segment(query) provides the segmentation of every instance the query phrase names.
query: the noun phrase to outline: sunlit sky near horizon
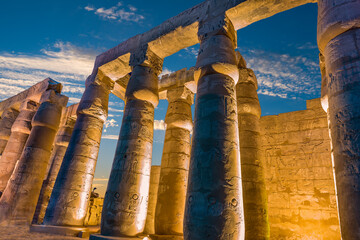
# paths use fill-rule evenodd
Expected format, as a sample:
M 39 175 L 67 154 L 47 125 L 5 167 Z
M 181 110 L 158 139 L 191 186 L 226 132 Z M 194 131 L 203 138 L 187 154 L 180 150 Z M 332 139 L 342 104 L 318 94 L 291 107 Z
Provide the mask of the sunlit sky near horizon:
M 133 36 L 146 32 L 160 23 L 201 2 L 200 0 L 187 1 L 179 0 L 166 1 L 162 0 L 135 0 L 131 1 L 91 0 L 33 1 L 21 0 L 3 1 L 0 11 L 0 24 L 2 33 L 0 39 L 0 101 L 20 92 L 48 77 L 60 82 L 64 85 L 63 94 L 70 96 L 69 105 L 79 102 L 83 91 L 86 77 L 91 73 L 96 56 Z M 248 67 L 254 70 L 259 82 L 258 92 L 263 116 L 306 109 L 306 99 L 312 99 L 320 96 L 321 79 L 318 64 L 318 53 L 316 38 L 317 4 L 307 4 L 253 24 L 238 31 L 238 49 L 247 61 Z M 105 124 L 95 176 L 94 185 L 103 195 L 110 172 L 122 119 L 124 102 L 111 94 L 109 105 L 109 117 Z M 164 73 L 169 73 L 184 68 L 189 68 L 195 65 L 198 45 L 194 45 L 171 56 L 164 60 Z M 153 160 L 154 165 L 160 165 L 164 135 L 164 122 L 167 106 L 167 101 L 161 101 L 155 111 L 155 122 Z

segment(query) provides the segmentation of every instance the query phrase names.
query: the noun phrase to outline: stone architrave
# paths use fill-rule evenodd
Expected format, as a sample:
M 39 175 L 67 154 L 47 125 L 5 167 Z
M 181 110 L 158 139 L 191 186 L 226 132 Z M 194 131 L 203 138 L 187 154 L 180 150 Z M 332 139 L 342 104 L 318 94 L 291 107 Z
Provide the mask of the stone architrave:
M 186 202 L 184 225 L 184 240 L 221 239 L 244 239 L 244 225 L 242 191 L 241 172 L 240 160 L 238 119 L 235 86 L 239 78 L 239 73 L 235 51 L 236 43 L 236 33 L 232 24 L 226 16 L 220 16 L 202 23 L 199 28 L 200 48 L 196 65 L 195 79 L 198 79 L 195 106 L 194 131 L 193 135 L 189 173 L 189 179 Z
M 32 127 L 31 124 L 32 119 L 38 108 L 38 103 L 31 100 L 25 100 L 20 107 L 20 112 L 18 116 L 13 124 L 11 128 L 11 134 L 7 144 L 2 155 L 0 159 L 0 191 L 3 192 L 5 188 L 7 183 L 10 178 L 15 166 L 21 155 L 26 142 L 30 133 Z
M 345 0 L 341 1 L 333 0 L 320 0 L 318 3 L 318 25 L 317 34 L 318 44 L 320 51 L 324 57 L 325 67 L 322 67 L 323 78 L 327 83 L 323 85 L 326 90 L 322 91 L 322 99 L 325 104 L 323 104 L 328 116 L 335 181 L 341 233 L 342 239 L 360 239 L 360 134 L 360 94 L 360 0 Z
M 32 129 L 20 158 L 8 183 L 0 200 L 0 222 L 4 224 L 30 224 L 34 214 L 38 198 L 46 171 L 47 166 L 50 158 L 52 147 L 60 122 L 63 107 L 67 105 L 68 97 L 56 93 L 52 88 L 43 93 L 40 101 L 40 105 L 32 120 Z
M 263 164 L 260 155 L 261 142 L 260 131 L 260 122 L 261 110 L 257 92 L 257 80 L 254 72 L 250 69 L 246 68 L 246 62 L 237 51 L 239 59 L 239 80 L 236 86 L 237 105 L 239 130 L 240 153 L 243 193 L 244 214 L 245 222 L 245 239 L 250 240 L 264 240 L 270 238 L 270 229 L 268 219 L 267 197 Z
M 162 69 L 162 64 L 163 60 L 157 56 L 147 47 L 140 49 L 131 55 L 130 64 L 133 69 L 125 94 L 126 102 L 122 125 L 112 168 L 104 201 L 101 224 L 101 235 L 105 240 L 107 236 L 135 236 L 143 232 L 146 220 L 149 194 L 150 174 L 152 154 L 154 119 L 154 110 L 157 105 L 159 100 L 158 91 L 158 76 Z
M 0 121 L 0 155 L 2 154 L 7 144 L 9 138 L 11 134 L 11 128 L 19 113 L 19 111 L 15 109 L 11 108 L 9 108 L 2 113 Z
M 92 184 L 98 155 L 102 132 L 103 125 L 107 117 L 109 94 L 115 83 L 107 77 L 100 79 L 98 74 L 93 81 L 87 82 L 85 91 L 79 104 L 77 111 L 77 119 L 68 146 L 55 182 L 43 222 L 44 225 L 63 226 L 77 226 L 82 227 L 86 216 L 90 198 Z M 51 232 L 51 226 L 49 226 Z
M 55 182 L 65 154 L 67 148 L 72 134 L 76 119 L 73 117 L 68 117 L 66 116 L 57 134 L 55 139 L 55 143 L 53 149 L 50 159 L 50 167 L 47 176 L 44 181 L 42 187 L 39 197 L 36 209 L 32 223 L 35 224 L 42 224 L 45 214 Z
M 186 193 L 188 181 L 188 175 L 191 145 L 190 140 L 190 135 L 193 126 L 191 108 L 193 102 L 194 94 L 187 87 L 182 86 L 167 91 L 167 97 L 169 104 L 165 120 L 166 128 L 164 147 L 161 164 L 161 169 L 155 220 L 155 231 L 156 235 L 183 235 L 183 225 Z
M 159 184 L 161 166 L 151 166 L 150 183 L 149 194 L 148 207 L 146 221 L 144 229 L 144 233 L 149 235 L 155 233 L 155 213 L 157 202 L 157 196 Z

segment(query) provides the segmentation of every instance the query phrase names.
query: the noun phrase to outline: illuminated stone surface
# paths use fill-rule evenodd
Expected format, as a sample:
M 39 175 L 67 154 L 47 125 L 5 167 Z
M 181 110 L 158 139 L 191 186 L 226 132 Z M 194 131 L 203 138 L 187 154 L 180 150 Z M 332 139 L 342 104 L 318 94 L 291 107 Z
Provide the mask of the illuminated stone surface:
M 239 53 L 239 80 L 236 86 L 237 103 L 240 144 L 240 153 L 243 193 L 245 224 L 245 239 L 250 240 L 260 240 L 269 239 L 270 233 L 268 218 L 267 199 L 263 164 L 260 157 L 261 140 L 260 137 L 260 122 L 261 110 L 257 92 L 257 80 L 254 73 L 251 69 L 246 68 L 246 63 Z
M 292 112 L 271 116 L 265 116 L 260 118 L 262 143 L 261 154 L 264 162 L 268 200 L 271 239 L 329 239 L 340 240 L 339 225 L 337 214 L 336 200 L 330 150 L 330 142 L 326 114 L 321 107 L 320 99 L 307 100 L 307 110 Z
M 83 226 L 87 210 L 90 197 L 92 183 L 98 154 L 102 131 L 104 122 L 107 118 L 109 93 L 113 86 L 113 82 L 109 79 L 105 78 L 101 81 L 97 78 L 93 81 L 87 81 L 86 88 L 78 107 L 77 112 L 77 118 L 71 138 L 67 149 L 55 183 L 44 219 L 44 225 L 71 226 Z
M 130 63 L 133 69 L 126 92 L 126 101 L 124 114 L 115 156 L 109 180 L 104 202 L 101 226 L 101 234 L 107 236 L 134 236 L 143 232 L 145 224 L 147 212 L 149 193 L 150 175 L 152 151 L 154 119 L 154 110 L 157 105 L 159 100 L 158 93 L 158 75 L 162 69 L 162 60 L 145 47 L 145 49 L 140 49 L 132 55 Z
M 30 133 L 32 127 L 31 124 L 32 119 L 39 105 L 35 102 L 30 100 L 25 100 L 20 108 L 20 112 L 18 116 L 12 126 L 11 130 L 11 134 L 3 153 L 0 159 L 0 191 L 3 192 L 5 188 L 7 183 L 10 178 L 15 166 L 21 155 L 26 142 Z
M 78 105 L 79 104 L 72 105 L 64 109 L 62 116 L 62 120 L 59 129 L 55 138 L 55 141 L 48 167 L 45 180 L 43 182 L 36 209 L 32 223 L 37 224 L 41 224 L 43 221 L 50 197 L 62 162 L 72 134 L 76 119 L 76 112 Z
M 2 224 L 11 223 L 21 223 L 28 224 L 31 222 L 36 206 L 37 201 L 41 188 L 42 182 L 45 176 L 46 170 L 50 157 L 52 145 L 59 126 L 63 107 L 67 104 L 68 98 L 55 92 L 53 89 L 49 89 L 41 96 L 40 105 L 32 121 L 32 128 L 29 136 L 21 156 L 7 185 L 0 200 L 0 221 Z
M 360 1 L 348 0 L 341 1 L 330 0 L 326 1 L 319 1 L 318 6 L 318 42 L 319 48 L 324 58 L 327 84 L 325 86 L 328 104 L 325 108 L 327 112 L 329 123 L 332 156 L 334 168 L 338 208 L 340 221 L 341 233 L 343 239 L 360 239 L 360 168 L 360 122 L 359 93 L 360 87 Z
M 5 148 L 9 138 L 11 134 L 11 128 L 13 124 L 19 113 L 20 112 L 15 109 L 9 108 L 2 113 L 0 121 L 0 154 L 2 154 Z
M 150 183 L 149 194 L 148 207 L 146 221 L 144 231 L 145 234 L 154 234 L 155 232 L 155 213 L 157 202 L 158 197 L 157 195 L 159 184 L 160 174 L 160 170 L 161 170 L 160 166 L 151 166 Z
M 88 210 L 84 223 L 85 226 L 99 226 L 101 221 L 101 216 L 103 205 L 104 198 L 98 197 L 92 197 L 91 196 Z
M 156 208 L 155 229 L 155 233 L 159 235 L 183 235 L 183 223 L 188 176 L 191 143 L 190 142 L 190 134 L 193 125 L 192 120 L 191 106 L 193 102 L 194 95 L 192 91 L 185 87 L 178 87 L 167 91 L 167 97 L 169 103 L 165 119 L 166 127 L 163 155 L 162 155 L 160 179 L 157 202 Z
M 198 78 L 195 114 L 189 175 L 184 224 L 184 239 L 188 240 L 219 239 L 244 239 L 244 226 L 242 192 L 240 163 L 238 119 L 235 89 L 235 85 L 239 77 L 235 53 L 236 33 L 230 21 L 222 16 L 200 25 L 199 36 L 201 40 L 200 48 L 196 66 L 197 70 L 195 74 Z

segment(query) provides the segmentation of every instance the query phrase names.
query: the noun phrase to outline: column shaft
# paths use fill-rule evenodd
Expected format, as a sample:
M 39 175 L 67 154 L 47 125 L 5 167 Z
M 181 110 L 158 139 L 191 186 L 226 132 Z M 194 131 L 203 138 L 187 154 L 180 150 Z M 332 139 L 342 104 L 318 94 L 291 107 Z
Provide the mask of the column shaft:
M 188 181 L 188 175 L 190 156 L 190 133 L 192 129 L 192 120 L 191 105 L 193 101 L 193 93 L 185 87 L 180 87 L 173 90 L 168 90 L 168 98 L 169 104 L 165 120 L 166 124 L 166 129 L 163 154 L 162 157 L 160 179 L 156 209 L 155 227 L 157 235 L 183 235 L 183 225 L 186 193 Z
M 104 201 L 101 226 L 101 234 L 112 236 L 134 236 L 143 232 L 145 224 L 147 212 L 149 194 L 150 174 L 152 153 L 154 114 L 154 109 L 158 102 L 158 72 L 150 65 L 146 66 L 139 64 L 134 66 L 126 91 L 126 102 L 124 114 L 115 156 Z
M 113 82 L 107 78 L 100 80 L 97 76 L 93 82 L 88 83 L 77 110 L 77 119 L 72 133 L 71 138 L 58 174 L 49 202 L 44 219 L 43 224 L 47 225 L 66 226 L 83 226 L 90 198 L 91 188 L 97 160 L 101 137 L 103 126 L 107 116 L 108 106 L 108 100 L 110 91 L 113 87 Z
M 210 21 L 200 25 L 199 33 L 201 42 L 200 49 L 196 66 L 199 70 L 197 74 L 199 78 L 197 85 L 194 126 L 189 173 L 189 182 L 187 195 L 184 225 L 184 240 L 207 240 L 244 239 L 243 204 L 239 148 L 238 121 L 235 86 L 239 76 L 234 48 L 236 43 L 236 33 L 231 23 L 225 16 Z
M 19 113 L 20 112 L 12 108 L 8 108 L 10 109 L 5 110 L 1 116 L 0 123 L 0 155 L 2 154 L 5 148 L 9 138 L 11 134 L 11 128 Z
M 7 185 L 0 202 L 0 210 L 1 222 L 14 223 L 21 223 L 28 224 L 31 222 L 36 206 L 37 201 L 50 157 L 52 146 L 60 121 L 62 109 L 67 103 L 68 98 L 58 94 L 53 90 L 48 90 L 42 95 L 41 104 L 32 121 L 32 129 L 21 156 Z
M 257 92 L 257 81 L 255 75 L 252 70 L 243 66 L 239 71 L 239 81 L 236 87 L 237 102 L 240 144 L 240 152 L 242 179 L 244 208 L 245 226 L 245 239 L 250 240 L 260 240 L 269 239 L 270 235 L 270 231 L 268 219 L 267 198 L 263 164 L 260 157 L 260 120 L 261 110 Z
M 319 1 L 318 6 L 318 42 L 319 48 L 323 55 L 325 60 L 325 68 L 322 68 L 326 75 L 323 79 L 327 81 L 326 85 L 326 89 L 323 93 L 323 100 L 328 99 L 328 106 L 324 105 L 328 115 L 332 153 L 332 157 L 334 169 L 338 209 L 342 239 L 347 240 L 351 240 L 360 239 L 360 135 L 360 95 L 359 97 L 360 88 L 360 1 L 347 0 L 343 1 L 327 0 L 329 1 Z
M 38 107 L 37 103 L 30 100 L 26 100 L 20 107 L 20 112 L 18 116 L 13 124 L 11 128 L 11 134 L 3 153 L 0 159 L 0 191 L 3 192 L 16 164 L 20 157 L 24 148 L 26 142 L 30 133 L 32 127 L 31 124 L 32 119 Z
M 155 213 L 157 202 L 157 195 L 159 184 L 160 174 L 160 170 L 161 170 L 160 166 L 151 166 L 150 183 L 149 194 L 148 207 L 146 221 L 144 231 L 145 234 L 154 234 L 155 232 Z
M 33 223 L 40 224 L 42 223 L 44 218 L 45 214 L 51 195 L 57 176 L 59 171 L 67 148 L 72 134 L 75 123 L 75 119 L 68 117 L 64 124 L 59 130 L 57 134 L 55 139 L 55 143 L 50 159 L 50 167 L 47 176 L 43 182 L 36 209 L 33 220 Z

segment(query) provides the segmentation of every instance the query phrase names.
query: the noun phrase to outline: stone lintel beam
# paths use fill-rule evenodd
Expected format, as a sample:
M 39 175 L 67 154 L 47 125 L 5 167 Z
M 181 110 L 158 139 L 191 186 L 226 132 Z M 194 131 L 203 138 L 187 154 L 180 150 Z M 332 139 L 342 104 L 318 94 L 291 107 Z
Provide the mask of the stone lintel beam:
M 243 28 L 253 23 L 272 16 L 276 14 L 304 4 L 318 2 L 315 0 L 281 0 L 277 1 L 271 0 L 231 0 L 225 1 L 207 0 L 167 20 L 158 26 L 145 33 L 137 35 L 125 41 L 113 48 L 97 56 L 92 73 L 88 78 L 94 79 L 98 73 L 98 68 L 105 75 L 115 81 L 130 72 L 129 63 L 131 53 L 147 44 L 157 56 L 164 58 L 173 54 L 187 47 L 192 46 L 200 42 L 197 35 L 199 23 L 210 18 L 226 14 L 231 20 L 236 30 Z
M 36 84 L 24 91 L 1 102 L 0 103 L 0 114 L 5 110 L 11 108 L 18 110 L 23 102 L 28 99 L 33 101 L 39 103 L 42 93 L 49 89 L 50 84 L 51 85 L 53 89 L 57 89 L 56 92 L 60 93 L 61 91 L 61 84 L 57 82 L 50 78 L 47 78 L 42 81 Z

